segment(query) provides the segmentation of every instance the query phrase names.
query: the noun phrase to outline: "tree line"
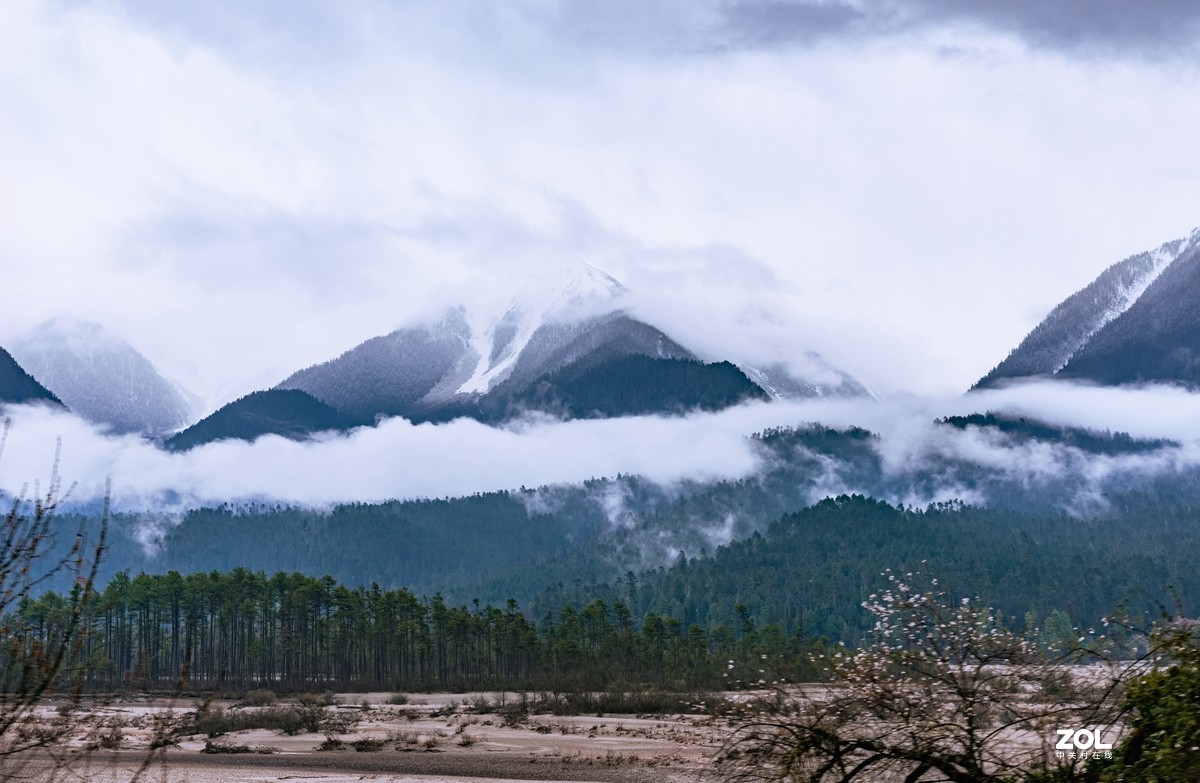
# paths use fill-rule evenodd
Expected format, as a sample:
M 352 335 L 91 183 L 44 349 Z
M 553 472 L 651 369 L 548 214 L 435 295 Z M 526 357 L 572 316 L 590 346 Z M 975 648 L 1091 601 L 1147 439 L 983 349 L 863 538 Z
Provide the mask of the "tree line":
M 568 605 L 534 622 L 511 600 L 504 605 L 448 605 L 439 594 L 425 600 L 404 589 L 342 586 L 330 577 L 315 578 L 296 573 L 269 575 L 240 568 L 227 572 L 130 576 L 122 571 L 89 598 L 60 683 L 92 689 L 142 688 L 198 690 L 267 687 L 282 691 L 341 690 L 598 689 L 620 685 L 677 689 L 721 687 L 730 662 L 769 661 L 773 670 L 802 678 L 815 644 L 798 635 L 786 636 L 776 625 L 757 628 L 747 615 L 739 626 L 685 627 L 678 619 L 651 613 L 636 619 L 622 602 L 595 600 L 580 608 Z M 4 642 L 18 641 L 28 649 L 51 648 L 65 634 L 80 600 L 51 592 L 25 598 L 3 623 Z

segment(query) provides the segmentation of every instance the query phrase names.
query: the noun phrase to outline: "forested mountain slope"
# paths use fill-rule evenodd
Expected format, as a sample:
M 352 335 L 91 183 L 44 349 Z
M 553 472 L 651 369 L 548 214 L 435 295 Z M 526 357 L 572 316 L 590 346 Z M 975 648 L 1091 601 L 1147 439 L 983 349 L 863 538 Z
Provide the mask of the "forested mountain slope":
M 595 599 L 624 602 L 638 617 L 653 612 L 705 627 L 776 624 L 788 635 L 797 632 L 856 644 L 868 630 L 868 617 L 858 603 L 884 582 L 884 570 L 921 572 L 959 595 L 977 595 L 1003 612 L 1010 627 L 1021 629 L 1030 611 L 1041 621 L 1053 612 L 1064 612 L 1076 623 L 1095 624 L 1121 606 L 1137 616 L 1157 617 L 1163 608 L 1195 614 L 1200 605 L 1200 509 L 1154 509 L 1087 521 L 1054 514 L 1032 514 L 946 505 L 923 510 L 905 510 L 861 496 L 840 496 L 779 519 L 764 532 L 727 545 L 704 557 L 680 558 L 673 566 L 601 584 L 578 578 L 553 585 L 530 605 L 536 614 L 570 602 L 579 607 Z
M 269 390 L 252 393 L 222 408 L 193 425 L 167 439 L 163 444 L 168 450 L 181 451 L 203 444 L 223 440 L 236 440 L 251 441 L 264 435 L 275 435 L 294 440 L 301 440 L 318 432 L 346 430 L 365 423 L 328 406 L 307 394 L 296 390 Z
M 1200 313 L 1194 305 L 1200 295 L 1200 228 L 1184 238 L 1167 242 L 1155 250 L 1135 255 L 1107 268 L 1097 279 L 1056 306 L 999 365 L 982 378 L 973 388 L 989 388 L 1020 378 L 1054 377 L 1112 384 L 1163 382 L 1194 386 L 1200 383 Z
M 895 444 L 860 429 L 836 430 L 815 426 L 771 430 L 749 441 L 760 460 L 760 470 L 739 480 L 662 485 L 634 475 L 452 499 L 340 505 L 329 509 L 262 507 L 199 509 L 178 520 L 132 515 L 117 519 L 108 557 L 108 570 L 191 571 L 244 567 L 256 570 L 328 574 L 349 585 L 403 586 L 422 594 L 501 601 L 513 596 L 525 605 L 551 584 L 609 584 L 629 572 L 650 571 L 766 532 L 771 523 L 834 496 L 858 494 L 917 509 L 959 500 L 990 509 L 1003 528 L 1009 519 L 1040 519 L 1046 530 L 1073 530 L 1078 521 L 1141 518 L 1149 509 L 1200 508 L 1200 474 L 1178 461 L 1181 447 L 1168 441 L 1141 441 L 1119 433 L 1089 432 L 989 414 L 934 422 L 924 440 L 897 454 Z M 906 552 L 909 544 L 896 539 L 895 552 Z
M 27 372 L 22 368 L 7 350 L 0 348 L 0 403 L 21 403 L 41 401 L 55 405 L 62 405 L 61 401 L 51 392 L 39 383 Z

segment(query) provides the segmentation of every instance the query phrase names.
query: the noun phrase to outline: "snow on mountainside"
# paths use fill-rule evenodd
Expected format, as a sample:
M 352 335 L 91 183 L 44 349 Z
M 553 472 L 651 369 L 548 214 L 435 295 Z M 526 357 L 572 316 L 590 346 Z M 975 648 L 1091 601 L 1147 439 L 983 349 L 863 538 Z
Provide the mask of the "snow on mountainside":
M 539 270 L 523 279 L 480 280 L 481 301 L 447 308 L 434 318 L 368 340 L 330 360 L 295 372 L 270 390 L 231 402 L 168 442 L 169 448 L 188 448 L 222 438 L 249 439 L 268 432 L 296 438 L 325 429 L 345 430 L 374 424 L 382 418 L 400 416 L 416 422 L 446 421 L 465 416 L 486 423 L 501 423 L 534 411 L 563 419 L 685 413 L 697 410 L 717 410 L 752 399 L 871 395 L 853 379 L 810 354 L 795 363 L 743 368 L 714 356 L 707 362 L 659 329 L 628 314 L 628 291 L 610 275 L 583 263 Z
M 471 343 L 471 332 L 462 310 L 454 309 L 447 312 L 440 322 L 428 326 L 402 329 L 383 336 L 372 338 L 334 359 L 296 372 L 274 388 L 303 391 L 345 413 L 366 421 L 378 416 L 412 416 L 435 407 L 437 403 L 449 398 L 473 373 L 479 358 Z
M 520 389 L 532 384 L 540 377 L 587 359 L 596 361 L 630 355 L 646 356 L 653 359 L 697 361 L 697 357 L 654 327 L 632 318 L 619 310 L 574 321 L 547 321 L 532 332 L 501 384 L 510 389 Z
M 118 433 L 164 434 L 187 424 L 193 415 L 192 407 L 182 392 L 159 374 L 149 361 L 125 341 L 96 323 L 66 318 L 55 318 L 14 339 L 11 349 L 14 356 L 39 382 L 51 391 L 73 411 L 92 422 L 103 425 Z
M 809 352 L 802 357 L 802 363 L 798 372 L 781 362 L 757 367 L 741 365 L 743 372 L 774 399 L 837 398 L 872 397 L 872 392 L 851 376 L 830 366 L 817 353 Z
M 549 324 L 556 322 L 578 322 L 584 314 L 597 311 L 610 312 L 615 309 L 621 296 L 626 293 L 625 287 L 610 275 L 590 265 L 582 263 L 577 266 L 563 266 L 530 274 L 519 287 L 518 293 L 510 298 L 502 316 L 496 319 L 485 314 L 479 319 L 470 319 L 471 344 L 477 358 L 477 364 L 471 376 L 454 391 L 458 394 L 484 393 L 508 377 L 534 338 Z
M 583 263 L 576 270 L 542 270 L 537 277 L 514 282 L 520 293 L 496 301 L 494 307 L 450 307 L 436 323 L 408 327 L 371 339 L 329 361 L 296 372 L 275 387 L 281 389 L 298 389 L 361 420 L 397 415 L 413 418 L 440 418 L 460 412 L 455 406 L 482 396 L 507 379 L 521 362 L 527 362 L 531 343 L 537 345 L 548 324 L 576 313 L 609 306 L 624 290 L 612 277 Z
M 1184 343 L 1200 338 L 1192 304 L 1200 294 L 1200 280 L 1192 280 L 1187 270 L 1199 264 L 1200 228 L 1184 238 L 1167 242 L 1155 250 L 1134 255 L 1106 269 L 1096 280 L 1058 305 L 1000 364 L 979 381 L 974 388 L 994 387 L 1012 379 L 1030 377 L 1070 377 L 1107 383 L 1186 380 L 1189 371 L 1181 366 L 1134 369 L 1135 362 L 1129 354 L 1135 342 L 1150 355 L 1143 356 L 1143 364 L 1159 354 L 1185 350 Z
M 562 373 L 571 368 L 572 388 L 602 365 L 627 357 L 639 356 L 662 361 L 699 362 L 700 358 L 653 326 L 630 316 L 624 309 L 627 289 L 607 273 L 583 263 L 538 270 L 524 279 L 492 281 L 496 289 L 513 293 L 494 297 L 490 305 L 450 308 L 437 323 L 405 328 L 365 342 L 333 360 L 296 372 L 275 388 L 300 390 L 363 421 L 385 414 L 420 419 L 442 419 L 464 414 L 491 420 L 527 406 L 565 410 L 562 399 L 548 400 L 564 390 L 557 385 Z M 775 398 L 870 395 L 860 384 L 810 354 L 802 364 L 811 371 L 799 377 L 781 364 L 762 368 L 740 367 L 741 372 L 755 374 L 760 387 Z M 676 404 L 689 396 L 666 395 Z M 539 383 L 542 391 L 531 391 Z

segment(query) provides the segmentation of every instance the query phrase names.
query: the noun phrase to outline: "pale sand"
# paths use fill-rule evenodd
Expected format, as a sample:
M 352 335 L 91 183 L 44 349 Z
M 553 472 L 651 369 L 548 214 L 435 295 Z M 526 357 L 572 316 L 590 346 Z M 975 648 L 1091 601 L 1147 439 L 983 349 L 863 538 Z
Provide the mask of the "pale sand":
M 724 728 L 705 716 L 572 716 L 532 715 L 513 727 L 496 714 L 477 714 L 462 705 L 471 701 L 472 694 L 415 694 L 405 706 L 386 705 L 387 694 L 342 694 L 334 712 L 357 720 L 351 731 L 333 736 L 347 743 L 362 739 L 389 740 L 384 749 L 368 753 L 345 749 L 318 751 L 326 734 L 284 736 L 268 730 L 236 731 L 211 740 L 201 736 L 181 738 L 177 746 L 154 752 L 140 780 L 149 783 L 231 783 L 273 781 L 296 783 L 492 783 L 496 781 L 558 781 L 562 783 L 709 783 L 717 779 L 713 762 Z M 97 706 L 81 714 L 83 727 L 120 726 L 121 751 L 95 751 L 74 762 L 66 775 L 49 775 L 43 767 L 30 780 L 115 782 L 131 780 L 139 766 L 147 761 L 154 722 L 167 713 L 194 710 L 195 700 L 134 699 Z M 208 742 L 272 749 L 268 754 L 201 754 Z M 453 715 L 431 715 L 459 704 Z M 215 705 L 230 709 L 232 703 Z

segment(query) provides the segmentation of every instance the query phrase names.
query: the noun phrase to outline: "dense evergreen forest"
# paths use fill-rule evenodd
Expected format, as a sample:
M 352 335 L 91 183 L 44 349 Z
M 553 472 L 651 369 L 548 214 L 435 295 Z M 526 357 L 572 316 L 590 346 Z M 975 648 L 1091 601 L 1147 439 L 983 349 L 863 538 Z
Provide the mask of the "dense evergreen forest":
M 730 661 L 796 678 L 812 675 L 809 657 L 815 646 L 798 634 L 788 638 L 776 627 L 684 627 L 677 619 L 649 613 L 636 621 L 625 605 L 595 600 L 578 609 L 569 605 L 535 623 L 511 600 L 500 609 L 489 605 L 451 606 L 438 596 L 423 601 L 405 589 L 383 590 L 377 586 L 348 588 L 331 579 L 279 573 L 273 576 L 236 569 L 226 573 L 117 576 L 91 602 L 67 667 L 68 680 L 90 687 L 240 691 L 265 685 L 277 690 L 566 689 L 723 687 Z M 54 592 L 24 601 L 4 627 L 3 635 L 54 650 L 69 621 L 68 602 Z
M 578 577 L 556 583 L 530 603 L 536 613 L 569 602 L 578 604 L 592 599 L 623 600 L 637 615 L 654 612 L 706 627 L 743 625 L 747 622 L 778 625 L 784 632 L 857 644 L 865 637 L 869 620 L 859 605 L 880 583 L 883 570 L 921 571 L 960 595 L 977 596 L 1000 611 L 1014 630 L 1042 628 L 1050 617 L 1059 628 L 1065 623 L 1094 624 L 1121 607 L 1132 615 L 1155 617 L 1164 609 L 1195 614 L 1200 590 L 1200 510 L 1170 509 L 1085 520 L 1062 515 L 1042 516 L 948 504 L 922 509 L 903 509 L 861 496 L 840 496 L 787 516 L 772 524 L 765 533 L 718 548 L 710 557 L 680 557 L 673 566 L 633 575 L 604 585 Z
M 561 556 L 598 533 L 604 517 L 599 512 L 562 516 L 529 510 L 519 493 L 489 493 L 467 498 L 370 505 L 341 506 L 326 514 L 293 508 L 263 509 L 249 515 L 222 509 L 193 512 L 184 524 L 169 531 L 158 568 L 183 572 L 241 567 L 269 572 L 294 571 L 311 574 L 329 574 L 345 584 L 360 586 L 375 582 L 388 587 L 407 587 L 427 594 L 470 583 L 485 575 L 503 574 L 516 563 L 532 558 Z
M 83 658 L 89 684 L 106 687 L 128 681 L 162 686 L 186 668 L 189 681 L 206 684 L 272 682 L 278 687 L 443 688 L 581 682 L 592 688 L 622 682 L 678 686 L 713 685 L 727 659 L 766 654 L 795 674 L 812 643 L 861 643 L 871 622 L 861 606 L 888 568 L 929 573 L 957 595 L 977 596 L 998 609 L 1006 626 L 1049 643 L 1120 609 L 1142 617 L 1167 610 L 1193 614 L 1200 584 L 1200 506 L 1190 476 L 1179 469 L 1144 471 L 1146 457 L 1168 464 L 1177 444 L 1061 428 L 991 415 L 946 419 L 933 425 L 945 434 L 1040 456 L 1055 453 L 1069 466 L 1105 459 L 1100 485 L 1083 469 L 1035 477 L 938 452 L 909 467 L 889 466 L 876 434 L 815 426 L 770 430 L 751 439 L 763 468 L 744 480 L 664 486 L 633 476 L 451 499 L 344 505 L 325 510 L 273 507 L 195 509 L 178 521 L 131 514 L 114 516 Z M 51 593 L 21 609 L 34 634 L 55 634 L 57 595 Z M 989 504 L 885 502 L 872 497 L 927 498 L 939 487 L 955 487 L 987 499 Z
M 587 418 L 641 415 L 665 412 L 685 413 L 690 410 L 718 410 L 749 399 L 766 399 L 768 395 L 733 364 L 726 362 L 707 364 L 695 360 L 665 359 L 640 355 L 624 355 L 570 365 L 513 394 L 506 394 L 503 386 L 481 402 L 478 418 L 484 421 L 504 421 L 522 411 L 537 410 L 568 418 Z
M 1028 531 L 1040 548 L 1061 550 L 1065 541 L 1059 533 L 1084 519 L 1115 527 L 1200 505 L 1200 476 L 1177 459 L 1177 443 L 1139 440 L 1120 433 L 1075 430 L 991 415 L 951 418 L 934 424 L 929 437 L 941 450 L 925 448 L 895 457 L 877 435 L 857 428 L 838 430 L 817 426 L 769 430 L 748 441 L 760 462 L 760 470 L 742 479 L 711 482 L 683 481 L 666 487 L 636 476 L 596 479 L 577 484 L 487 493 L 463 498 L 341 505 L 326 509 L 271 506 L 200 508 L 174 519 L 145 514 L 114 517 L 104 575 L 124 570 L 155 573 L 247 569 L 329 575 L 351 587 L 376 582 L 385 588 L 404 587 L 424 596 L 439 592 L 452 599 L 502 602 L 511 596 L 530 606 L 549 585 L 618 581 L 625 575 L 670 566 L 683 554 L 691 558 L 766 531 L 779 519 L 833 495 L 858 494 L 909 507 L 962 498 L 998 515 L 986 524 Z M 975 546 L 961 530 L 959 548 Z
M 1173 441 L 1162 439 L 1134 438 L 1127 433 L 1107 431 L 1101 432 L 1077 428 L 1051 425 L 1030 418 L 1015 416 L 1003 416 L 992 413 L 945 417 L 937 422 L 962 430 L 973 427 L 983 430 L 991 430 L 1013 436 L 1021 443 L 1044 442 L 1073 447 L 1092 454 L 1113 455 L 1149 453 L 1180 444 Z
M 765 530 L 699 557 L 680 556 L 673 565 L 606 582 L 584 577 L 552 584 L 523 606 L 513 599 L 423 597 L 405 588 L 342 584 L 333 578 L 234 569 L 188 575 L 115 575 L 93 602 L 78 663 L 91 686 L 141 685 L 166 688 L 182 674 L 195 687 L 358 688 L 608 687 L 619 683 L 677 688 L 719 686 L 726 662 L 769 659 L 772 670 L 803 677 L 811 648 L 835 642 L 857 645 L 866 638 L 871 620 L 861 603 L 882 584 L 885 569 L 919 571 L 938 580 L 952 596 L 977 596 L 998 610 L 1002 624 L 1051 646 L 1074 638 L 1074 626 L 1094 624 L 1117 610 L 1148 619 L 1166 610 L 1193 614 L 1200 581 L 1200 514 L 1187 509 L 1093 520 L 1037 516 L 947 504 L 919 510 L 896 507 L 861 496 L 840 496 L 784 517 Z M 48 640 L 61 630 L 64 599 L 50 593 L 25 603 L 9 625 Z

